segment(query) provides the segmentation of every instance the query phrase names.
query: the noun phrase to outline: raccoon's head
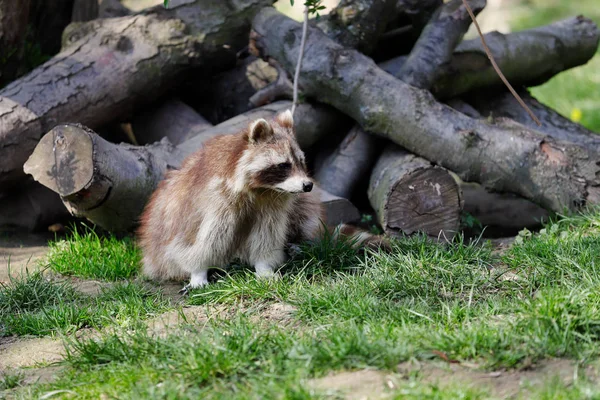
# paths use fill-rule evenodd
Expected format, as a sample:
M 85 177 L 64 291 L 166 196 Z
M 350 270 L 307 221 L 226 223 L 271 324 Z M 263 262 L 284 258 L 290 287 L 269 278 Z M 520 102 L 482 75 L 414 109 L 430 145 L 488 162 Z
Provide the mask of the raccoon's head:
M 295 193 L 310 192 L 313 187 L 313 183 L 307 172 L 304 155 L 296 140 L 292 114 L 290 109 L 276 116 L 271 122 L 264 119 L 259 119 L 252 122 L 245 137 L 248 142 L 247 147 L 239 161 L 237 167 L 238 177 L 242 178 L 245 186 L 251 189 L 268 189 L 280 192 Z

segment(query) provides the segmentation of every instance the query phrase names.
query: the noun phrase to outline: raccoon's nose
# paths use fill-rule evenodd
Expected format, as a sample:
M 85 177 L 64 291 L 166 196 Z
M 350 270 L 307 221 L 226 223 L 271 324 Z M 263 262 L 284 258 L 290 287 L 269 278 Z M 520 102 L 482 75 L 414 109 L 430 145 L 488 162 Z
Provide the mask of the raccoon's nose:
M 313 182 L 308 181 L 303 183 L 303 188 L 304 192 L 310 192 L 312 190 L 313 186 Z

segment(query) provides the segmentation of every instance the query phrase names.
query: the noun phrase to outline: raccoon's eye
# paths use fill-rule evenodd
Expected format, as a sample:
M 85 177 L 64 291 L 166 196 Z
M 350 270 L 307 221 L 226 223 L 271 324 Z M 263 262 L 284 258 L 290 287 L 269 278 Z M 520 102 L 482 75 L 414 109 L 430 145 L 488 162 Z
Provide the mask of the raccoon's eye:
M 276 165 L 277 168 L 283 170 L 291 169 L 291 163 L 289 162 L 283 162 L 285 163 L 280 163 Z

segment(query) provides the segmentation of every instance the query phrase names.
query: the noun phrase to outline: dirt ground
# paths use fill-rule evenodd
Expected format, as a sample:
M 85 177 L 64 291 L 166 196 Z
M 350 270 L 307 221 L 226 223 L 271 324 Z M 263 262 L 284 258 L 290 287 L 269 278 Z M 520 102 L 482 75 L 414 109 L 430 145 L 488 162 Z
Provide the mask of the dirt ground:
M 31 272 L 40 268 L 39 260 L 42 260 L 48 251 L 47 241 L 54 239 L 54 234 L 50 233 L 35 234 L 5 231 L 0 231 L 0 283 L 9 283 L 9 276 L 17 276 L 23 273 L 27 270 Z
M 313 388 L 321 390 L 332 395 L 339 395 L 348 400 L 366 400 L 385 399 L 391 397 L 394 389 L 411 377 L 418 377 L 423 382 L 443 386 L 454 385 L 483 389 L 493 398 L 502 399 L 513 398 L 518 395 L 526 395 L 530 389 L 534 388 L 546 383 L 549 379 L 557 378 L 565 384 L 570 386 L 583 372 L 590 379 L 598 381 L 598 370 L 590 366 L 585 371 L 581 371 L 570 360 L 556 359 L 543 361 L 529 369 L 518 371 L 501 371 L 483 372 L 469 366 L 454 364 L 430 362 L 406 362 L 398 365 L 396 373 L 389 373 L 373 370 L 363 370 L 338 373 L 310 381 L 309 385 Z

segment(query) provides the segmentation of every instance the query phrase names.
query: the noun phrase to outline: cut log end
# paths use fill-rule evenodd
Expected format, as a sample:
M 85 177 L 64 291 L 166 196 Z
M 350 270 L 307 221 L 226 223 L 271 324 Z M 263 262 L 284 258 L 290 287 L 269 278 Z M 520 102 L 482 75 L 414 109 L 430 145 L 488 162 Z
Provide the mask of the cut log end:
M 460 197 L 457 192 L 457 185 L 453 178 L 443 169 L 434 167 L 428 168 L 419 168 L 408 173 L 396 182 L 389 193 L 383 216 L 385 221 L 384 230 L 390 235 L 409 234 L 417 232 L 423 232 L 430 236 L 438 236 L 442 232 L 447 236 L 455 236 L 460 222 Z
M 433 165 L 426 160 L 415 156 L 396 146 L 389 146 L 383 153 L 372 172 L 368 194 L 370 202 L 378 215 L 378 219 L 386 234 L 393 236 L 408 235 L 419 232 L 435 237 L 441 236 L 451 239 L 459 231 L 461 214 L 463 203 L 461 190 L 457 182 L 447 170 Z
M 86 128 L 78 124 L 64 124 L 57 126 L 42 138 L 32 154 L 24 165 L 24 172 L 33 176 L 35 180 L 63 196 L 68 196 L 78 192 L 87 186 L 92 179 L 94 172 L 94 167 L 91 162 L 94 146 L 91 136 Z

